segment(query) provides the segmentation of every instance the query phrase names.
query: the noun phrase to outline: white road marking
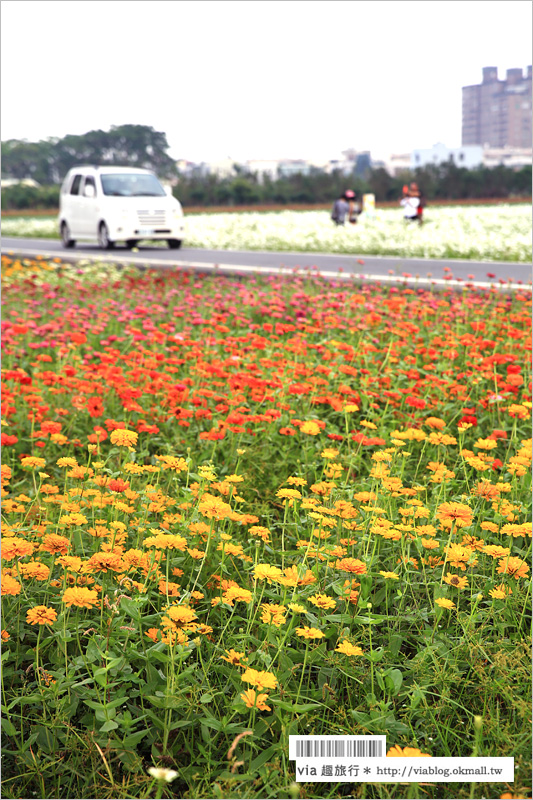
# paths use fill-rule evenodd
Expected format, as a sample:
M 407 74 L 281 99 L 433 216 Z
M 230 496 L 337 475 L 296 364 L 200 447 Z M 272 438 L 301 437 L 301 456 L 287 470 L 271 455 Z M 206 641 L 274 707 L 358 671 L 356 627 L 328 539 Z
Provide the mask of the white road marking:
M 450 279 L 416 276 L 369 274 L 348 272 L 344 270 L 321 270 L 316 267 L 271 267 L 187 261 L 173 262 L 166 260 L 145 257 L 134 255 L 122 256 L 102 253 L 77 259 L 81 267 L 85 261 L 96 261 L 148 267 L 153 266 L 194 270 L 199 269 L 220 273 L 225 272 L 233 274 L 237 273 L 273 275 L 308 275 L 337 280 L 375 282 L 420 286 L 424 285 L 437 286 L 449 286 L 467 288 L 497 288 L 503 290 L 531 290 L 531 283 L 521 284 L 509 280 L 504 282 L 496 281 L 483 281 Z M 62 260 L 56 251 L 39 251 L 38 255 L 42 258 Z M 23 255 L 28 259 L 36 256 L 27 255 L 27 251 L 10 250 L 6 255 Z

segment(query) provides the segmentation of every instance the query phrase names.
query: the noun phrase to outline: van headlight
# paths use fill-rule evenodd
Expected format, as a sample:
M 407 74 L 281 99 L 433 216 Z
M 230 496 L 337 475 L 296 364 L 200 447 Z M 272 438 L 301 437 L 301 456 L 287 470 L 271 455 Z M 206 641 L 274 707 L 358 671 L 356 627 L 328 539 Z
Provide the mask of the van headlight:
M 181 206 L 179 206 L 173 209 L 173 215 L 176 217 L 182 217 L 183 215 L 183 210 Z

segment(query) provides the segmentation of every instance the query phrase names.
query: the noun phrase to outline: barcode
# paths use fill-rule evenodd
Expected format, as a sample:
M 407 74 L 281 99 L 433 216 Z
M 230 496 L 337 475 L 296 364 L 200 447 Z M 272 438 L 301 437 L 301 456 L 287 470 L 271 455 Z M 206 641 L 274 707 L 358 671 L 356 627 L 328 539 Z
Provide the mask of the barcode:
M 337 739 L 298 739 L 295 741 L 296 749 L 296 758 L 350 758 L 383 757 L 383 752 L 382 740 L 377 739 L 351 740 Z

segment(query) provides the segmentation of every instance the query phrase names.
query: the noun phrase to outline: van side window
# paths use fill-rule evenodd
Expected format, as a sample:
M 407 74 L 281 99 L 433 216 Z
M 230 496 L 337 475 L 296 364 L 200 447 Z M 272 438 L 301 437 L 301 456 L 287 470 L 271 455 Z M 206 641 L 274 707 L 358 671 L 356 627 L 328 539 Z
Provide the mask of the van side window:
M 86 176 L 85 179 L 84 188 L 88 186 L 92 186 L 94 188 L 95 194 L 96 196 L 96 186 L 94 178 L 91 176 Z
M 71 186 L 70 193 L 72 195 L 78 195 L 79 193 L 80 185 L 82 176 L 80 175 L 76 175 Z

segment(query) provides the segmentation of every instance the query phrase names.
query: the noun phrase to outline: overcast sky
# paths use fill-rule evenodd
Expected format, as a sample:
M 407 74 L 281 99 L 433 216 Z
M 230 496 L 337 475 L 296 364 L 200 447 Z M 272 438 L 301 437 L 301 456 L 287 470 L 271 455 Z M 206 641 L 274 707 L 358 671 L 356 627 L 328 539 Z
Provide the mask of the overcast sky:
M 532 35 L 532 5 L 529 0 L 282 0 L 36 0 L 3 0 L 1 6 L 1 138 L 35 141 L 124 124 L 146 124 L 166 133 L 172 157 L 193 160 L 272 158 L 335 159 L 344 149 L 368 150 L 377 158 L 442 142 L 451 147 L 461 145 L 461 86 L 480 82 L 482 66 L 498 66 L 502 78 L 508 68 L 531 65 Z

